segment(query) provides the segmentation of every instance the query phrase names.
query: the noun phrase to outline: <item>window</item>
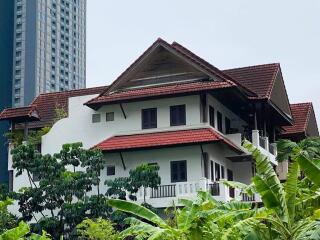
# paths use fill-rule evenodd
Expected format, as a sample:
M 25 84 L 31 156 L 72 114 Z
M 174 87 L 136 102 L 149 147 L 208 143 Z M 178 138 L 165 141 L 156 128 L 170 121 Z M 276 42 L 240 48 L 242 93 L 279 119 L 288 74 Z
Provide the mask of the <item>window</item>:
M 221 165 L 221 178 L 224 179 L 225 177 L 225 170 L 224 166 Z
M 209 117 L 210 125 L 213 127 L 215 127 L 215 121 L 214 116 L 215 118 L 214 108 L 211 106 L 209 106 Z
M 221 133 L 223 129 L 222 124 L 222 115 L 218 110 L 217 115 L 217 119 L 218 129 Z
M 115 174 L 115 166 L 107 166 L 107 176 L 114 176 Z
M 171 182 L 183 182 L 187 181 L 187 164 L 186 160 L 181 160 L 183 161 L 172 161 L 171 164 Z
M 170 125 L 173 126 L 185 125 L 186 123 L 186 106 L 184 105 L 177 105 L 175 106 L 171 106 L 170 109 Z
M 114 121 L 114 112 L 107 112 L 106 115 L 106 121 Z
M 220 179 L 220 164 L 216 163 L 215 164 L 215 181 L 219 181 Z
M 208 179 L 209 177 L 209 163 L 208 152 L 207 154 L 206 152 L 202 154 L 203 159 L 203 163 L 204 171 L 203 170 L 204 174 L 204 177 Z
M 142 109 L 142 129 L 144 129 L 157 128 L 157 109 L 155 108 L 150 108 L 148 109 Z
M 101 115 L 99 114 L 92 114 L 92 123 L 97 123 L 101 121 Z
M 14 172 L 13 170 L 10 170 L 8 171 L 9 175 L 9 192 L 13 192 L 13 186 Z
M 231 122 L 229 118 L 225 117 L 225 132 L 226 134 L 230 134 L 231 133 L 230 129 L 231 131 Z
M 214 181 L 214 161 L 211 160 L 210 162 L 210 166 L 211 180 Z

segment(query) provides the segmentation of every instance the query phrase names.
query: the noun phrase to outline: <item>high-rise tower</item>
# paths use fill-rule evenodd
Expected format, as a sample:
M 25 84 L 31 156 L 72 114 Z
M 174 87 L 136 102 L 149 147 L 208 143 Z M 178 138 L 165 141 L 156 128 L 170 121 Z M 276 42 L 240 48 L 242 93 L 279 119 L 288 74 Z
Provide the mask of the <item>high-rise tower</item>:
M 13 52 L 13 40 L 14 18 L 14 1 L 0 1 L 0 111 L 6 107 L 10 107 L 12 102 L 12 90 Z M 7 163 L 8 155 L 7 149 L 8 149 L 7 141 L 3 135 L 9 128 L 9 122 L 0 122 L 0 182 L 6 182 L 8 177 L 8 167 Z
M 86 72 L 86 0 L 15 0 L 14 10 L 15 14 L 14 27 L 13 75 L 12 94 L 12 104 L 17 107 L 27 105 L 40 93 L 44 93 L 82 88 L 86 87 L 86 82 L 85 78 Z

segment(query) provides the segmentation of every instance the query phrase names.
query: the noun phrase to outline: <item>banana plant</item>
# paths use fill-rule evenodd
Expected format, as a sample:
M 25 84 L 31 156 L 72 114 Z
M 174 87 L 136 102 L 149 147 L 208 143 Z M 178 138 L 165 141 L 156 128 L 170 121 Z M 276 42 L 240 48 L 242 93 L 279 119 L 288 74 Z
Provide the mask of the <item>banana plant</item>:
M 122 201 L 124 200 L 109 199 L 108 204 L 122 211 L 133 214 L 135 217 L 126 219 L 131 226 L 122 232 L 120 237 L 124 238 L 130 236 L 134 236 L 138 239 L 147 239 L 151 240 L 160 239 L 199 240 L 210 240 L 221 239 L 223 232 L 238 221 L 254 215 L 255 210 L 251 209 L 251 204 L 242 202 L 234 201 L 227 203 L 216 201 L 209 193 L 199 191 L 197 197 L 194 201 L 181 198 L 180 203 L 185 207 L 179 208 L 173 207 L 173 221 L 165 221 L 157 215 L 144 207 L 132 202 Z M 250 233 L 252 229 L 245 228 L 238 232 L 237 236 L 244 236 Z
M 253 216 L 240 221 L 225 232 L 222 238 L 227 239 L 244 226 L 249 226 L 264 239 L 294 240 L 297 239 L 320 239 L 320 209 L 313 208 L 309 215 L 299 218 L 300 215 L 296 213 L 297 207 L 304 207 L 298 199 L 299 193 L 299 181 L 300 167 L 304 170 L 309 179 L 312 181 L 317 173 L 317 160 L 310 159 L 311 156 L 316 156 L 317 149 L 313 148 L 312 155 L 308 155 L 305 151 L 300 149 L 295 144 L 287 142 L 291 145 L 291 152 L 287 150 L 286 155 L 281 153 L 280 157 L 294 156 L 291 160 L 287 180 L 282 185 L 275 172 L 269 159 L 265 156 L 254 146 L 246 140 L 243 144 L 252 155 L 256 163 L 257 174 L 253 178 L 253 182 L 256 190 L 260 195 L 265 208 Z M 315 181 L 316 185 L 318 180 Z

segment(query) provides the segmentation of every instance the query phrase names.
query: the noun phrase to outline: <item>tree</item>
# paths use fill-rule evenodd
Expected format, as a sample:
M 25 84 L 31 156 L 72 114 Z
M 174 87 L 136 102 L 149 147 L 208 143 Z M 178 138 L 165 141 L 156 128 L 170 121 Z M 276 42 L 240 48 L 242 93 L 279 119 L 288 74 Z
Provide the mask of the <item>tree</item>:
M 43 155 L 38 152 L 32 144 L 21 145 L 12 150 L 13 162 L 13 167 L 17 172 L 16 177 L 26 173 L 30 186 L 23 188 L 16 195 L 19 205 L 19 211 L 21 212 L 23 220 L 28 221 L 32 219 L 36 220 L 35 231 L 41 232 L 43 228 L 48 231 L 52 236 L 56 238 L 63 234 L 67 235 L 74 234 L 76 225 L 87 217 L 94 217 L 107 215 L 108 208 L 105 204 L 106 199 L 103 195 L 99 193 L 100 173 L 104 165 L 104 158 L 99 150 L 84 150 L 81 143 L 74 144 L 65 144 L 59 153 L 52 155 Z M 98 195 L 86 196 L 92 190 L 94 186 L 98 189 Z M 41 214 L 40 220 L 35 216 Z
M 142 164 L 133 169 L 129 171 L 129 177 L 120 177 L 113 180 L 108 180 L 104 183 L 109 187 L 107 191 L 107 196 L 116 196 L 121 199 L 126 199 L 127 191 L 130 195 L 129 196 L 133 201 L 134 199 L 133 194 L 136 194 L 139 189 L 143 187 L 144 195 L 144 203 L 146 202 L 145 197 L 145 189 L 149 187 L 152 188 L 157 188 L 161 183 L 161 179 L 158 173 L 159 169 L 159 165 Z
M 118 233 L 114 230 L 113 224 L 108 220 L 103 219 L 101 218 L 95 219 L 97 220 L 87 219 L 83 220 L 77 227 L 78 239 L 95 240 L 106 240 L 104 239 L 113 240 L 120 240 Z

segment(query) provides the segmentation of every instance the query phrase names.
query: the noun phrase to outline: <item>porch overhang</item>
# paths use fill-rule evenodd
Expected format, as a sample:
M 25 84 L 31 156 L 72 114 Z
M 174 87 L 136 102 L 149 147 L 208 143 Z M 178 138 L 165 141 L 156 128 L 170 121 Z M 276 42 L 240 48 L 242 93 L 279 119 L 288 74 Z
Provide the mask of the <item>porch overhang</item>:
M 93 148 L 99 149 L 104 152 L 111 152 L 130 151 L 148 149 L 152 149 L 173 147 L 191 145 L 201 144 L 218 143 L 223 143 L 238 154 L 242 154 L 244 152 L 239 147 L 234 144 L 217 131 L 210 127 L 205 128 L 189 129 L 165 131 L 148 133 L 125 135 L 119 135 L 111 137 L 94 146 Z
M 36 108 L 37 107 L 32 106 L 34 107 L 28 106 L 30 107 L 11 108 L 4 109 L 0 114 L 0 121 L 11 121 L 17 123 L 29 122 L 38 121 L 40 120 L 40 116 Z

